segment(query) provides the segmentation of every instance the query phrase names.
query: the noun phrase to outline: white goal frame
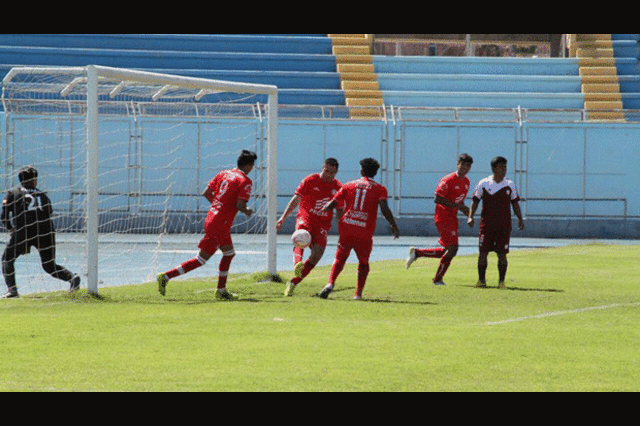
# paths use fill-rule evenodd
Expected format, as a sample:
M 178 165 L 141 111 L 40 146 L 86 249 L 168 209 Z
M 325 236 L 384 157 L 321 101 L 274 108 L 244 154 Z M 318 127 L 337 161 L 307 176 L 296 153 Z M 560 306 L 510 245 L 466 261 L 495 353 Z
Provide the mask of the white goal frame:
M 267 164 L 266 183 L 267 224 L 267 271 L 273 277 L 277 274 L 276 259 L 276 243 L 277 177 L 278 87 L 273 85 L 242 83 L 189 77 L 94 65 L 89 65 L 82 67 L 17 67 L 10 70 L 2 81 L 6 86 L 17 73 L 45 74 L 71 74 L 79 76 L 73 81 L 86 82 L 86 91 L 87 191 L 87 210 L 86 214 L 87 232 L 87 289 L 91 294 L 98 295 L 98 211 L 99 143 L 98 86 L 100 78 L 115 79 L 125 82 L 133 82 L 145 84 L 161 85 L 166 89 L 178 88 L 182 89 L 199 90 L 195 98 L 211 93 L 230 92 L 264 95 L 268 96 L 267 113 Z M 153 100 L 161 97 L 165 93 L 161 90 L 154 95 Z

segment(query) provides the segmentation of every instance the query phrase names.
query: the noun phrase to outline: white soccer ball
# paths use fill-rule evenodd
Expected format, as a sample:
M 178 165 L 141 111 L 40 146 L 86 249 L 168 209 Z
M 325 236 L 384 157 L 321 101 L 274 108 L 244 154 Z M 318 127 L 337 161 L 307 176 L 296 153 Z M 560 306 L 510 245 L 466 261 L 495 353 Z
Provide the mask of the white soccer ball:
M 292 235 L 291 239 L 294 246 L 301 248 L 306 248 L 310 245 L 312 237 L 308 231 L 304 229 L 297 229 Z

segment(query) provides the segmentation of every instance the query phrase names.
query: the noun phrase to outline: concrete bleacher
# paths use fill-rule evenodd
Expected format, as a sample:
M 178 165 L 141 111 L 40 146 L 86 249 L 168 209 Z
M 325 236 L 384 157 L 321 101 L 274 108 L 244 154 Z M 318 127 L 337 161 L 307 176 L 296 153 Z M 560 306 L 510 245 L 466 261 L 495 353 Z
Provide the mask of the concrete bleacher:
M 331 50 L 331 40 L 325 35 L 302 34 L 294 35 L 149 35 L 106 34 L 102 35 L 73 34 L 0 34 L 0 79 L 13 66 L 81 66 L 93 64 L 234 81 L 277 85 L 280 89 L 279 100 L 280 104 L 311 105 L 345 105 L 344 94 L 340 87 L 340 77 L 336 70 L 336 62 Z
M 584 99 L 580 92 L 580 78 L 578 74 L 578 62 L 574 59 L 546 58 L 448 57 L 374 56 L 374 65 L 386 105 L 407 106 L 476 108 L 513 108 L 546 109 L 583 109 Z
M 624 109 L 640 109 L 640 67 L 639 63 L 640 57 L 640 34 L 611 34 L 612 45 L 620 88 L 620 93 L 622 102 Z
M 346 105 L 345 94 L 330 37 L 325 34 L 291 34 L 283 35 L 261 34 L 179 34 L 149 35 L 127 34 L 0 34 L 0 79 L 12 66 L 79 66 L 95 64 L 215 79 L 276 85 L 280 88 L 279 102 L 284 105 Z M 431 57 L 425 56 L 393 56 L 373 55 L 373 65 L 378 87 L 386 106 L 466 108 L 584 109 L 585 97 L 581 90 L 578 58 Z M 623 106 L 628 109 L 640 109 L 640 34 L 612 34 L 612 41 Z

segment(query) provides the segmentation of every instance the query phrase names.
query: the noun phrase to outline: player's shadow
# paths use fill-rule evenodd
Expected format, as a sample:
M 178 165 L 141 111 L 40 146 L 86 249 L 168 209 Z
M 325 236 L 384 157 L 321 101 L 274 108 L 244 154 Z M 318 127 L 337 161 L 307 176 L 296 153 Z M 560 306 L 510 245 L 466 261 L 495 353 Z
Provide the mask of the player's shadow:
M 436 303 L 425 301 L 421 302 L 413 301 L 395 300 L 379 298 L 369 298 L 365 296 L 361 299 L 356 302 L 379 303 L 400 304 L 423 305 L 437 305 Z M 347 291 L 354 291 L 357 287 L 345 287 L 343 288 L 332 290 L 332 294 Z M 343 301 L 354 302 L 354 299 L 344 299 L 330 299 L 336 301 Z M 311 297 L 320 297 L 316 294 Z
M 556 292 L 560 293 L 565 291 L 560 289 L 540 288 L 528 288 L 508 286 L 504 288 L 500 288 L 496 286 L 488 286 L 483 288 L 479 288 L 474 285 L 466 285 L 465 287 L 477 288 L 479 290 L 488 290 L 511 291 L 520 291 L 529 292 L 527 291 L 536 292 L 552 292 L 552 293 Z

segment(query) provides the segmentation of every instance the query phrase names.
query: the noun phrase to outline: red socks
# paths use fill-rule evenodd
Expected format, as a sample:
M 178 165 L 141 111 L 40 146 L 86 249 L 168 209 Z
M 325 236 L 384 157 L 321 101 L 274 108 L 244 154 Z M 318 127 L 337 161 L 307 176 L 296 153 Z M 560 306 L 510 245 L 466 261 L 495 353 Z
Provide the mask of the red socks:
M 189 272 L 204 265 L 207 261 L 197 255 L 196 257 L 185 262 L 176 268 L 166 272 L 165 274 L 167 278 L 171 279 Z M 219 264 L 218 289 L 225 288 L 228 274 L 232 260 L 236 253 L 232 250 L 228 252 L 224 252 Z
M 179 266 L 165 273 L 166 277 L 170 279 L 177 277 L 177 276 L 185 274 L 203 265 L 207 262 L 199 256 L 196 257 L 187 261 L 183 263 Z
M 295 285 L 296 285 L 304 279 L 311 271 L 315 266 L 315 264 L 312 264 L 308 259 L 304 262 L 304 266 L 302 270 L 301 275 L 300 277 L 295 277 L 290 281 Z
M 224 252 L 219 264 L 219 272 L 217 288 L 219 289 L 226 288 L 227 277 L 230 266 L 232 260 L 235 255 L 234 250 L 229 252 Z
M 357 285 L 357 289 L 355 295 L 361 297 L 363 290 L 365 286 L 368 274 L 370 270 L 369 264 L 358 264 Z
M 442 258 L 446 250 L 443 248 L 418 248 L 415 250 L 416 256 L 417 258 L 421 257 L 438 258 Z
M 423 248 L 414 250 L 417 258 L 422 257 L 437 258 L 441 259 L 439 266 L 433 281 L 438 282 L 442 280 L 451 262 L 452 258 L 444 257 L 445 252 L 446 252 L 445 248 Z
M 438 282 L 442 280 L 447 270 L 450 265 L 452 259 L 448 257 L 442 257 L 436 273 L 436 275 L 433 280 L 434 282 Z

